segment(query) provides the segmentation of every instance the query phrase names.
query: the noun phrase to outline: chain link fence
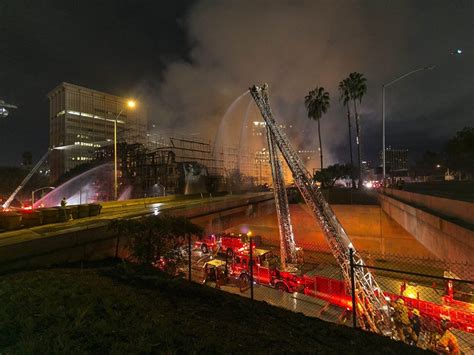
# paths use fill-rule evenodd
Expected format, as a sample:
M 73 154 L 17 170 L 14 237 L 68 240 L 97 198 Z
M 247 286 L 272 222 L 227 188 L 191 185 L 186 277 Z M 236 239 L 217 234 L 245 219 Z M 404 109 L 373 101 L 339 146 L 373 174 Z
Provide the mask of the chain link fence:
M 363 317 L 359 312 L 361 308 L 353 298 L 351 282 L 343 279 L 341 269 L 326 245 L 306 244 L 300 246 L 298 265 L 282 265 L 278 246 L 262 244 L 258 238 L 210 236 L 201 240 L 187 239 L 185 264 L 180 272 L 191 281 L 289 310 L 335 323 L 359 327 L 359 323 Z M 396 255 L 359 252 L 367 268 L 375 278 L 388 304 L 392 328 L 390 337 L 431 351 L 454 353 L 458 350 L 467 354 L 474 353 L 474 265 L 451 262 L 434 259 L 407 257 Z M 353 268 L 362 267 L 354 264 Z

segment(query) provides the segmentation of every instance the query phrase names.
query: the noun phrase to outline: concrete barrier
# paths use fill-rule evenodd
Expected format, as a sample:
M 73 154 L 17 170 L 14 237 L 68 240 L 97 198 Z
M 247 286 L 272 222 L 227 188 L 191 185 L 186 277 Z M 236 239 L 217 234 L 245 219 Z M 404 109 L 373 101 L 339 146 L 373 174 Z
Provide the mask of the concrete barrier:
M 419 206 L 430 210 L 434 212 L 472 224 L 474 224 L 474 203 L 463 201 L 450 199 L 428 195 L 387 188 L 384 192 L 386 195 L 394 197 L 394 198 L 415 206 Z
M 115 201 L 101 202 L 102 207 L 104 210 L 120 208 L 134 206 L 140 207 L 141 206 L 147 206 L 151 204 L 157 203 L 161 203 L 178 200 L 180 199 L 184 199 L 184 197 L 180 197 L 172 195 L 172 196 L 161 197 L 147 198 L 135 199 L 120 201 Z
M 0 213 L 0 228 L 8 230 L 12 230 L 17 228 L 20 226 L 22 218 L 22 214 L 20 213 L 15 212 L 11 211 L 6 211 L 8 212 L 4 212 Z
M 380 255 L 398 255 L 408 257 L 414 257 L 433 258 L 433 254 L 393 219 L 381 210 L 380 206 L 370 205 L 330 205 L 357 249 Z M 314 218 L 310 209 L 304 204 L 291 204 L 290 209 L 292 224 L 296 243 L 305 250 L 316 250 L 330 252 L 327 242 L 319 225 Z M 279 246 L 279 232 L 276 212 L 274 208 L 269 214 L 248 222 L 229 231 L 236 232 L 243 232 L 244 228 L 251 229 L 254 234 L 262 235 L 264 243 Z
M 472 262 L 474 253 L 474 231 L 430 213 L 424 210 L 385 195 L 380 195 L 381 206 L 384 211 L 396 221 L 430 251 L 440 259 L 457 262 Z M 473 204 L 471 204 L 470 211 L 472 211 Z

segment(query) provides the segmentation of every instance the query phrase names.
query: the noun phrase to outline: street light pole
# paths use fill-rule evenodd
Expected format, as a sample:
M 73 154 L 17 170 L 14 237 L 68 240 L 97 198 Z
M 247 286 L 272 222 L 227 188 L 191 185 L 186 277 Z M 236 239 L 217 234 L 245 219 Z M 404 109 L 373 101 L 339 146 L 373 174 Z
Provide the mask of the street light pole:
M 115 119 L 114 122 L 114 200 L 117 200 L 118 196 L 118 187 L 117 158 L 117 123 L 118 117 L 122 114 L 123 110 L 123 108 L 118 114 Z
M 49 186 L 45 187 L 43 187 L 33 190 L 31 194 L 32 198 L 31 196 L 31 206 L 33 207 L 35 200 L 35 193 L 42 190 L 47 189 L 51 189 L 51 190 L 55 189 L 55 187 Z
M 385 153 L 386 147 L 385 137 L 386 139 L 385 128 L 385 85 L 383 85 L 382 88 L 382 128 L 383 148 L 382 154 L 383 166 L 383 174 L 382 185 L 385 186 L 386 172 L 386 157 Z
M 123 112 L 125 110 L 122 108 L 115 118 L 114 123 L 114 200 L 118 200 L 118 176 L 117 157 L 117 123 L 118 119 Z M 126 103 L 128 107 L 133 109 L 136 105 L 135 101 L 130 100 Z
M 435 68 L 433 64 L 432 66 L 421 67 L 406 73 L 383 85 L 382 86 L 382 127 L 383 149 L 382 153 L 383 167 L 383 184 L 385 184 L 386 174 L 386 149 L 385 118 L 385 88 L 390 86 L 395 83 L 407 77 L 420 71 L 427 70 L 431 70 Z

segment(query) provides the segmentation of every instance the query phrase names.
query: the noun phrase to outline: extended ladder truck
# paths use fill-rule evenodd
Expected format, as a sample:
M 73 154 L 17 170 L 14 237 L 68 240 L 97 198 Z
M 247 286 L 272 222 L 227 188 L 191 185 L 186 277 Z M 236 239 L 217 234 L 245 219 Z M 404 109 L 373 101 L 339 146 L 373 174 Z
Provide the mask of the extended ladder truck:
M 364 262 L 329 205 L 316 185 L 284 132 L 280 130 L 273 117 L 269 102 L 268 85 L 264 83 L 262 87 L 254 86 L 250 88 L 250 92 L 257 105 L 266 124 L 268 142 L 274 187 L 275 201 L 280 232 L 281 259 L 284 267 L 296 263 L 296 251 L 282 169 L 281 162 L 278 155 L 278 149 L 291 170 L 296 185 L 320 226 L 334 256 L 341 268 L 346 287 L 350 289 L 352 275 L 354 278 L 356 307 L 358 323 L 361 328 L 381 334 L 390 336 L 392 332 L 392 324 L 389 306 L 382 291 L 371 273 L 365 266 Z M 351 251 L 354 265 L 354 275 L 351 274 L 350 255 Z

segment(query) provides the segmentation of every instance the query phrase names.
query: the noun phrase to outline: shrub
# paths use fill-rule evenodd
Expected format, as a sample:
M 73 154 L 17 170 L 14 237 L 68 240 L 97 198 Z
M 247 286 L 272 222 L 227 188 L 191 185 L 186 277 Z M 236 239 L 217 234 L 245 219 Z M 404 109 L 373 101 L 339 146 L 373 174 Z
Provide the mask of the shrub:
M 186 238 L 190 239 L 192 235 L 201 236 L 203 232 L 202 228 L 184 217 L 178 217 L 167 215 L 160 215 L 156 216 L 150 216 L 140 219 L 117 220 L 113 221 L 110 227 L 121 235 L 127 235 L 130 241 L 131 257 L 132 261 L 149 267 L 153 266 L 158 267 L 171 274 L 175 274 L 180 267 L 182 267 L 185 261 L 186 254 L 185 250 Z

